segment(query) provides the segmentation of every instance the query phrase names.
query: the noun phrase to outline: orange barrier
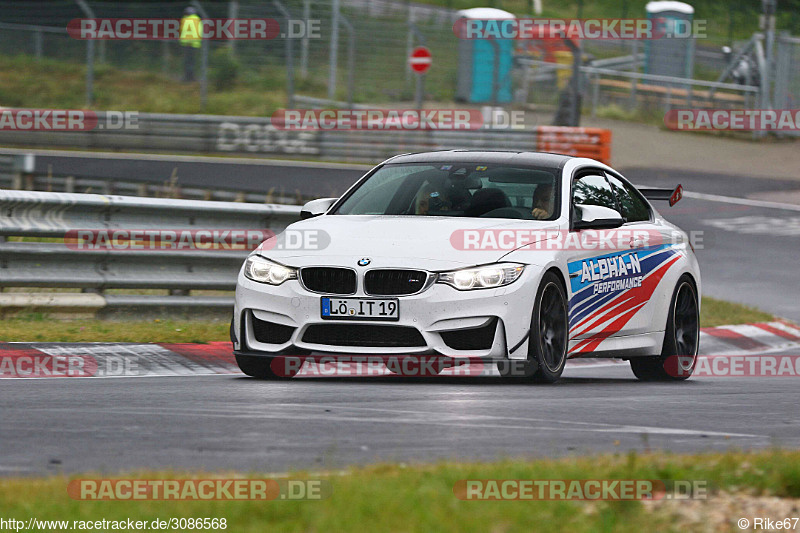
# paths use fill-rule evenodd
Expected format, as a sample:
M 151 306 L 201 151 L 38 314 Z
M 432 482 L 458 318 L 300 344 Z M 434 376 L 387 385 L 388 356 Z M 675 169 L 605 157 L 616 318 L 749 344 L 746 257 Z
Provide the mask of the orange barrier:
M 591 158 L 610 165 L 611 147 L 611 130 L 598 128 L 549 126 L 540 126 L 536 127 L 537 135 L 537 151 L 554 152 L 574 156 Z

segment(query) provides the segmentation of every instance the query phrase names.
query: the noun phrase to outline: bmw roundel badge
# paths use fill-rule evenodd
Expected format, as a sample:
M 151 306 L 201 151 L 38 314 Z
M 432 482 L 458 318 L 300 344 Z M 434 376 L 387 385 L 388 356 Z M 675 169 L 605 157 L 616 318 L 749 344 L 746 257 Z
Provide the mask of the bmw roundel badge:
M 371 260 L 372 259 L 368 258 L 364 257 L 364 258 L 359 259 L 357 263 L 360 266 L 366 266 L 370 264 Z

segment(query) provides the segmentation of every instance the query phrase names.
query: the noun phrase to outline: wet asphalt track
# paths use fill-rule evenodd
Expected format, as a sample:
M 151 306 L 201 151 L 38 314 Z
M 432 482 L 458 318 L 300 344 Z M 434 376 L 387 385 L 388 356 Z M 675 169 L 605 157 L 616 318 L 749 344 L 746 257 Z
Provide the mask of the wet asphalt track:
M 511 384 L 498 378 L 401 379 L 395 378 L 310 378 L 281 382 L 266 382 L 230 375 L 199 377 L 17 379 L 0 382 L 0 476 L 82 471 L 113 472 L 139 468 L 228 469 L 282 472 L 292 469 L 335 469 L 346 465 L 385 461 L 418 462 L 449 458 L 486 460 L 509 456 L 534 457 L 650 449 L 682 452 L 736 448 L 749 449 L 779 445 L 792 448 L 800 447 L 800 412 L 797 408 L 797 378 L 702 378 L 676 384 L 638 383 L 627 364 L 566 370 L 564 379 L 554 386 Z

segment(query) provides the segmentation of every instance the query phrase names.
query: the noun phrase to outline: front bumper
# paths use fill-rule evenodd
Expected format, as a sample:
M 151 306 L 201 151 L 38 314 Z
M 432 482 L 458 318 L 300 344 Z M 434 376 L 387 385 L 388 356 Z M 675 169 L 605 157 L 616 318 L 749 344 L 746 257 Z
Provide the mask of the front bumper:
M 461 291 L 437 282 L 417 294 L 397 297 L 400 307 L 399 320 L 390 323 L 365 320 L 323 320 L 320 316 L 320 299 L 324 295 L 306 290 L 297 280 L 290 280 L 276 287 L 251 281 L 240 273 L 237 285 L 232 333 L 235 350 L 241 353 L 270 355 L 291 353 L 293 349 L 335 354 L 438 354 L 454 357 L 480 357 L 525 359 L 534 298 L 542 273 L 539 267 L 528 265 L 519 279 L 507 286 L 495 289 Z M 417 341 L 394 346 L 386 344 L 391 336 L 383 335 L 374 327 L 405 328 Z M 284 335 L 275 342 L 263 342 L 263 335 L 256 335 L 254 325 L 262 327 L 264 323 L 275 324 Z M 474 350 L 469 341 L 479 328 L 483 328 L 485 340 L 487 329 L 494 327 L 490 343 L 483 342 Z M 360 345 L 343 345 L 342 334 L 358 332 Z M 359 274 L 358 292 L 345 298 L 375 298 L 364 294 L 362 280 Z M 374 345 L 363 345 L 375 336 L 381 339 Z M 337 332 L 328 338 L 322 331 Z

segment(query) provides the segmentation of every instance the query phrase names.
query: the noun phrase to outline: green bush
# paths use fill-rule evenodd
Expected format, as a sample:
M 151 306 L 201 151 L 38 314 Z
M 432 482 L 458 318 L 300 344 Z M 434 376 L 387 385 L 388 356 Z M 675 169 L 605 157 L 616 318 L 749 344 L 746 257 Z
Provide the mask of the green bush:
M 210 59 L 210 80 L 215 90 L 220 91 L 234 87 L 238 77 L 240 69 L 240 63 L 234 58 L 229 47 L 223 46 L 213 52 Z

